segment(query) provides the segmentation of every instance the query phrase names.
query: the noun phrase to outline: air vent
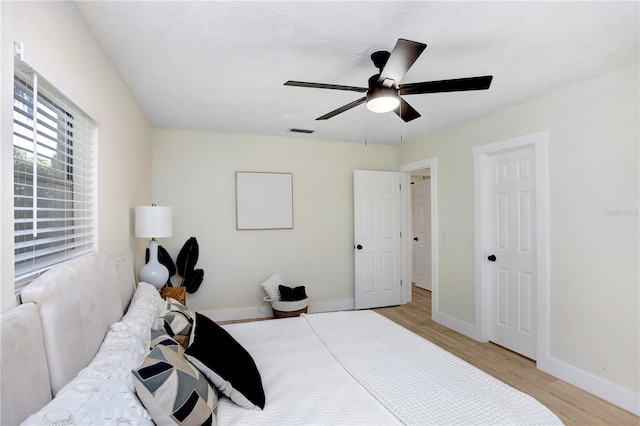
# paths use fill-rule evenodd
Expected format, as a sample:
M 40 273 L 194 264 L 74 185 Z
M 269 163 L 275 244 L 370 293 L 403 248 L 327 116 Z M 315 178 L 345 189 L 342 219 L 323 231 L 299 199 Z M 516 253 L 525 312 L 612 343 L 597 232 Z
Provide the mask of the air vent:
M 314 130 L 304 129 L 293 128 L 289 129 L 289 132 L 298 133 L 310 134 L 314 132 Z

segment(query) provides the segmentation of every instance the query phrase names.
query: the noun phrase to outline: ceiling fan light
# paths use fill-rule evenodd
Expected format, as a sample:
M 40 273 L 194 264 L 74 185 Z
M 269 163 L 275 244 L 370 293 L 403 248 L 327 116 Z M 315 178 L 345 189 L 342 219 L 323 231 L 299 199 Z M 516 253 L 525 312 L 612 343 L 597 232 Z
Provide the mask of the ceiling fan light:
M 394 88 L 379 87 L 371 91 L 367 94 L 367 107 L 370 111 L 378 113 L 384 113 L 392 111 L 398 107 L 400 103 L 399 95 L 396 89 Z

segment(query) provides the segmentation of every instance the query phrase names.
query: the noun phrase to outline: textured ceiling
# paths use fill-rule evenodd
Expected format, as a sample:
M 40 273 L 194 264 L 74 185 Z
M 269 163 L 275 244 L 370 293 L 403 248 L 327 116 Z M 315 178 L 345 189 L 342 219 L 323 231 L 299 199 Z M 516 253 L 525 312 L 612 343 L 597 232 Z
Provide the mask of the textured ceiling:
M 635 1 L 559 2 L 362 1 L 353 2 L 253 1 L 209 1 L 121 2 L 81 1 L 77 5 L 155 127 L 178 128 L 299 137 L 396 145 L 562 88 L 639 61 L 639 3 Z M 375 114 L 362 105 L 323 122 L 314 119 L 362 96 L 353 92 L 282 86 L 287 79 L 366 87 L 368 78 L 377 72 L 369 57 L 375 50 L 391 50 L 399 37 L 429 45 L 401 82 L 406 83 L 486 75 L 494 75 L 491 89 L 484 91 L 409 95 L 404 98 L 423 116 L 406 124 L 393 113 Z M 290 127 L 315 130 L 314 134 L 301 136 L 287 132 Z

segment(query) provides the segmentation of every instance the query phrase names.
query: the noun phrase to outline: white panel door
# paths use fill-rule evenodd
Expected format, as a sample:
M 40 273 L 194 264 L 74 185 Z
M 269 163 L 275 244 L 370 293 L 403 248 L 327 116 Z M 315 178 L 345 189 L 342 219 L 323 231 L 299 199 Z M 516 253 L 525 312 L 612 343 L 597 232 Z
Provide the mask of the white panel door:
M 431 234 L 430 230 L 431 222 L 430 189 L 430 179 L 417 178 L 411 185 L 412 191 L 412 199 L 413 261 L 412 282 L 417 286 L 427 290 L 431 290 Z
M 536 359 L 536 258 L 535 199 L 536 193 L 535 182 L 534 151 L 532 147 L 489 156 L 488 178 L 489 194 L 488 210 L 490 221 L 489 225 L 488 258 L 493 303 L 491 321 L 490 340 L 532 359 Z
M 401 254 L 401 222 L 400 173 L 356 170 L 354 174 L 354 252 L 355 274 L 355 309 L 363 309 L 402 304 L 401 284 L 402 271 Z

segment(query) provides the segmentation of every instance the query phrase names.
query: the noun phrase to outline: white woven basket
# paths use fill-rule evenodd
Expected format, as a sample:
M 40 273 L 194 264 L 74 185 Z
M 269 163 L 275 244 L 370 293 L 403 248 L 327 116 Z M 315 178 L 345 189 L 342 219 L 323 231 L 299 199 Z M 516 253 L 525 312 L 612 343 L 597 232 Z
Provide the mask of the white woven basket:
M 287 312 L 298 311 L 303 309 L 308 306 L 309 298 L 307 298 L 297 301 L 285 301 L 273 300 L 266 295 L 263 299 L 271 304 L 273 309 L 283 312 Z

